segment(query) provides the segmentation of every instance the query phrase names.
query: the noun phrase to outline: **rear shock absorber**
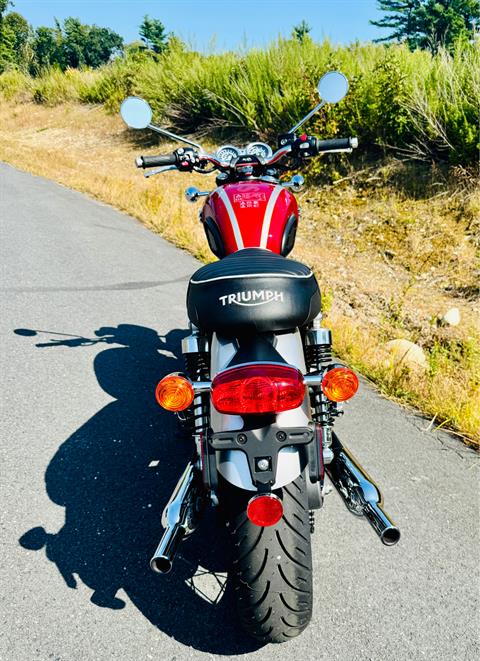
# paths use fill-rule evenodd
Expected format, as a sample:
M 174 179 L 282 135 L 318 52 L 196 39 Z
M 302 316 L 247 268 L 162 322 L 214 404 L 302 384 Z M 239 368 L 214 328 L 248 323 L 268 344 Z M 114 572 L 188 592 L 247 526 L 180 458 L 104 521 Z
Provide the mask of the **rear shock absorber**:
M 311 328 L 306 331 L 305 336 L 305 351 L 307 368 L 310 373 L 322 373 L 328 366 L 332 364 L 332 353 L 331 349 L 332 341 L 331 330 L 321 327 L 322 315 L 320 314 L 314 320 Z M 314 422 L 321 426 L 322 433 L 323 461 L 325 465 L 331 462 L 333 458 L 333 453 L 330 448 L 332 440 L 331 431 L 333 420 L 331 404 L 324 394 L 320 386 L 312 387 L 310 396 Z
M 185 413 L 184 424 L 189 435 L 194 440 L 198 459 L 198 468 L 202 473 L 203 482 L 209 490 L 212 503 L 217 504 L 215 490 L 217 486 L 215 455 L 210 454 L 208 444 L 208 436 L 210 424 L 209 393 L 196 393 L 192 405 Z M 187 374 L 192 381 L 207 381 L 209 377 L 209 343 L 207 337 L 200 334 L 197 328 L 191 323 L 191 334 L 182 340 L 182 350 Z
M 194 401 L 189 409 L 187 409 L 184 422 L 187 430 L 191 435 L 195 435 L 206 432 L 208 428 L 208 398 L 205 393 L 200 393 L 195 395 Z M 203 381 L 208 380 L 208 364 L 205 358 L 202 354 L 189 354 L 184 356 L 186 369 L 186 373 L 192 381 Z
M 320 327 L 322 318 L 321 314 L 313 321 L 311 328 L 306 331 L 305 336 L 305 345 L 307 365 L 309 372 L 319 372 L 332 362 L 332 354 L 331 352 L 332 338 L 330 329 Z
M 199 333 L 198 329 L 191 323 L 191 334 L 182 340 L 182 352 L 184 359 L 186 373 L 192 381 L 206 381 L 209 377 L 209 348 L 208 339 Z M 209 423 L 208 395 L 200 393 L 195 396 L 193 404 L 186 412 L 185 421 L 189 433 L 195 436 L 201 434 L 206 435 Z

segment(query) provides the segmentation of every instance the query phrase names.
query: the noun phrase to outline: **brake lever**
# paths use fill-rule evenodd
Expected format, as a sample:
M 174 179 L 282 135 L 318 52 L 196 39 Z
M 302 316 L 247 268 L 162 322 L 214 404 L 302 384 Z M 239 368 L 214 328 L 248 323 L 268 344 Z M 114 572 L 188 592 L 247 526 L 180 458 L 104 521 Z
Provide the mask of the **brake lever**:
M 351 154 L 353 151 L 353 146 L 348 148 L 332 149 L 323 151 L 318 154 L 320 156 L 324 154 L 339 153 L 344 153 Z
M 148 171 L 149 172 L 144 172 L 144 177 L 146 178 L 169 171 L 178 169 L 176 165 L 171 165 L 169 166 L 164 166 L 157 169 Z

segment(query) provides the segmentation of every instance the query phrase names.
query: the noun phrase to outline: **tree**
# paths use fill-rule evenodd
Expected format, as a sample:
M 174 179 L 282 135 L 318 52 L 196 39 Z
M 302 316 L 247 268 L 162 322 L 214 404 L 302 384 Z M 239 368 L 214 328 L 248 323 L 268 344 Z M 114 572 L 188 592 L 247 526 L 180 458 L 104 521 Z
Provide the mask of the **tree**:
M 308 24 L 304 19 L 299 24 L 293 27 L 292 33 L 292 37 L 296 40 L 302 43 L 308 38 L 312 28 Z
M 463 39 L 468 40 L 474 37 L 475 23 L 480 15 L 480 0 L 378 0 L 379 10 L 386 12 L 392 12 L 377 21 L 369 21 L 373 25 L 394 30 L 389 36 L 375 40 L 379 42 L 396 40 L 406 42 L 411 50 L 418 48 L 428 49 L 435 54 L 441 46 L 451 50 L 456 42 Z
M 30 26 L 23 16 L 16 12 L 10 12 L 2 17 L 0 28 L 0 71 L 4 70 L 7 66 L 25 69 L 29 68 L 27 64 L 31 57 L 31 51 L 29 42 L 31 31 Z
M 33 59 L 34 61 L 32 73 L 36 73 L 42 69 L 54 65 L 61 66 L 62 62 L 61 41 L 61 31 L 59 32 L 58 28 L 42 27 L 38 27 L 34 32 L 32 43 Z
M 10 4 L 10 0 L 0 0 L 0 23 L 3 21 L 4 15 L 6 11 L 6 10 L 11 3 Z
M 169 35 L 165 32 L 165 27 L 159 19 L 153 19 L 146 15 L 139 29 L 139 33 L 142 40 L 148 48 L 158 54 L 162 53 L 167 48 Z
M 10 65 L 11 66 L 14 62 L 14 37 L 10 30 L 6 29 L 2 27 L 0 30 L 0 74 Z
M 14 36 L 9 29 L 5 29 L 4 22 L 5 13 L 10 3 L 9 0 L 0 0 L 0 73 L 12 62 L 14 50 L 13 50 Z
M 123 41 L 122 37 L 113 31 L 107 28 L 103 28 L 93 25 L 89 29 L 86 47 L 84 56 L 86 64 L 92 68 L 96 68 L 109 61 L 113 55 L 121 51 L 123 47 Z
M 121 36 L 109 29 L 91 25 L 82 24 L 77 18 L 68 17 L 62 24 L 57 20 L 55 28 L 40 27 L 35 31 L 32 46 L 35 61 L 34 70 L 38 71 L 47 66 L 55 65 L 64 70 L 69 67 L 74 68 L 85 66 L 96 68 L 108 62 L 112 56 L 123 47 L 123 40 Z
M 81 23 L 79 19 L 69 17 L 64 20 L 63 29 L 58 21 L 56 22 L 58 30 L 62 31 L 62 42 L 61 49 L 63 57 L 62 68 L 70 67 L 77 68 L 86 65 L 85 53 L 88 36 L 88 26 Z
M 120 50 L 123 46 L 123 41 L 122 37 L 113 31 L 107 28 L 102 28 L 95 25 L 91 25 L 82 24 L 78 19 L 70 17 L 65 20 L 63 26 L 63 41 L 62 48 L 65 66 L 75 68 L 82 66 L 90 66 L 94 68 L 106 63 L 115 52 Z
M 43 26 L 33 30 L 22 15 L 15 12 L 6 13 L 8 6 L 14 4 L 8 0 L 0 0 L 0 73 L 8 66 L 20 67 L 35 74 L 45 67 L 56 66 L 64 70 L 69 67 L 74 68 L 85 66 L 96 68 L 108 62 L 112 56 L 123 48 L 123 38 L 111 29 L 81 23 L 79 19 L 71 17 L 64 19 L 63 24 L 56 20 L 53 28 Z
M 22 57 L 30 35 L 30 28 L 28 23 L 22 15 L 16 12 L 11 12 L 5 16 L 3 20 L 3 29 L 10 30 L 13 36 L 13 41 L 15 53 L 18 59 Z

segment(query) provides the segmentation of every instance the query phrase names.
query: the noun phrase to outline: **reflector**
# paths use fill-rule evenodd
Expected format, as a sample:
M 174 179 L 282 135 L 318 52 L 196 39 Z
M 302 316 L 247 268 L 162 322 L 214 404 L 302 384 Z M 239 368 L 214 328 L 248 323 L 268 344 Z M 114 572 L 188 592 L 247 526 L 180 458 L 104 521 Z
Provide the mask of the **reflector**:
M 258 526 L 265 527 L 275 525 L 281 518 L 283 514 L 283 505 L 281 500 L 273 494 L 272 494 L 254 496 L 249 502 L 247 508 L 247 516 L 251 522 Z
M 359 383 L 356 374 L 350 369 L 343 367 L 337 367 L 327 371 L 323 379 L 321 386 L 324 393 L 329 400 L 336 402 L 340 402 L 348 400 L 355 394 L 358 389 Z
M 194 390 L 192 384 L 188 379 L 177 374 L 170 374 L 163 378 L 157 385 L 155 395 L 160 406 L 169 411 L 182 411 L 188 408 L 194 400 Z
M 295 368 L 287 365 L 266 363 L 254 363 L 236 368 L 232 368 L 218 374 L 213 380 L 211 393 L 214 406 L 220 413 L 241 414 L 252 414 L 275 413 L 296 408 L 302 404 L 305 394 L 305 386 L 301 372 Z

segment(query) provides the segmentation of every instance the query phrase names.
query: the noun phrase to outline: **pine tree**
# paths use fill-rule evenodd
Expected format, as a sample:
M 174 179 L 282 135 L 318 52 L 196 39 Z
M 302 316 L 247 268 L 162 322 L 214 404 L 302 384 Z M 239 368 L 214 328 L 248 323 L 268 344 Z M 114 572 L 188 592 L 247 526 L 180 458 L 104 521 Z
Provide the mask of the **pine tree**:
M 167 48 L 169 35 L 165 32 L 165 27 L 160 20 L 151 18 L 147 14 L 140 26 L 139 33 L 141 38 L 148 48 L 158 54 L 163 52 Z
M 4 17 L 3 22 L 4 28 L 8 29 L 12 32 L 14 41 L 14 49 L 16 58 L 20 60 L 24 56 L 24 52 L 30 35 L 30 28 L 28 23 L 22 15 L 16 12 L 10 12 Z
M 305 41 L 308 38 L 312 28 L 305 20 L 302 20 L 301 23 L 293 27 L 292 34 L 293 38 L 301 43 Z
M 14 59 L 14 49 L 15 37 L 11 30 L 5 25 L 5 12 L 10 4 L 10 0 L 0 0 L 0 73 L 9 65 L 13 63 Z
M 391 34 L 374 41 L 403 41 L 413 50 L 417 48 L 427 49 L 434 53 L 441 47 L 452 49 L 457 41 L 473 39 L 474 35 L 476 22 L 480 22 L 480 0 L 378 0 L 379 10 L 389 13 L 378 21 L 369 21 L 375 26 L 394 30 Z
M 7 8 L 10 4 L 10 0 L 0 0 L 0 23 L 2 22 L 5 12 Z

